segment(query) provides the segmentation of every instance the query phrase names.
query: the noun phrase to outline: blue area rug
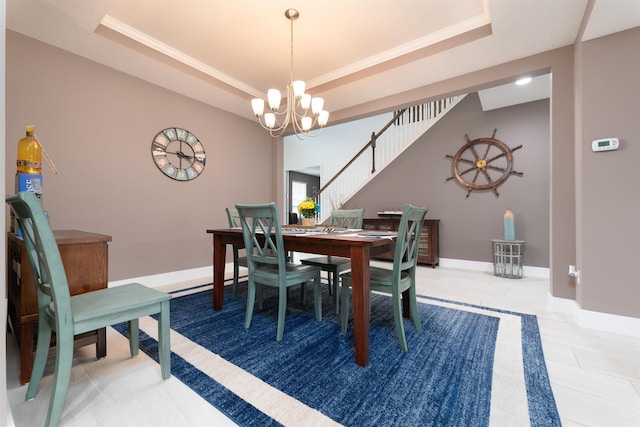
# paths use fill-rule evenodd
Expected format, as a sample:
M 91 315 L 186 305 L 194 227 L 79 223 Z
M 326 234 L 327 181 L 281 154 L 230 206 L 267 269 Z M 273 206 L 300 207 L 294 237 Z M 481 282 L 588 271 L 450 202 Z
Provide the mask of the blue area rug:
M 411 321 L 404 320 L 409 351 L 404 353 L 400 350 L 395 336 L 391 303 L 388 297 L 373 295 L 370 334 L 370 362 L 365 368 L 355 365 L 352 329 L 345 336 L 340 333 L 339 319 L 333 312 L 332 297 L 325 295 L 322 323 L 314 321 L 312 304 L 303 307 L 296 291 L 290 297 L 283 342 L 275 342 L 277 298 L 276 293 L 265 295 L 264 308 L 255 312 L 251 326 L 247 331 L 243 327 L 246 298 L 241 292 L 236 300 L 225 295 L 224 310 L 213 312 L 211 290 L 174 298 L 171 302 L 171 327 L 175 331 L 312 408 L 346 426 L 489 426 L 495 346 L 500 321 L 498 317 L 439 305 L 425 303 L 418 304 L 424 333 L 417 334 Z M 560 422 L 547 374 L 535 316 L 508 312 L 521 317 L 523 364 L 531 426 L 559 426 Z M 172 374 L 191 388 L 241 426 L 281 425 L 197 369 L 189 361 L 172 353 Z M 157 342 L 141 331 L 140 348 L 157 361 Z M 115 327 L 126 335 L 126 324 Z

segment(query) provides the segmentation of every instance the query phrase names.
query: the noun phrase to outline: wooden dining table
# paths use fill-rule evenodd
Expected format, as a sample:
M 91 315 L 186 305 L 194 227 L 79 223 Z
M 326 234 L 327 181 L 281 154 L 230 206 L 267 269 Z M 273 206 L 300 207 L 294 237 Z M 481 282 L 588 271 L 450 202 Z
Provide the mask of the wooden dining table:
M 352 290 L 352 307 L 354 330 L 354 342 L 356 363 L 361 366 L 367 366 L 369 358 L 369 331 L 370 313 L 369 306 L 370 296 L 369 269 L 371 257 L 385 253 L 393 249 L 395 239 L 388 237 L 362 236 L 354 232 L 325 232 L 321 233 L 284 234 L 283 238 L 286 251 L 309 253 L 351 258 Z M 214 272 L 213 301 L 213 308 L 218 311 L 223 309 L 224 283 L 227 245 L 244 246 L 242 230 L 237 228 L 234 229 L 209 229 L 205 231 L 213 236 L 213 268 Z

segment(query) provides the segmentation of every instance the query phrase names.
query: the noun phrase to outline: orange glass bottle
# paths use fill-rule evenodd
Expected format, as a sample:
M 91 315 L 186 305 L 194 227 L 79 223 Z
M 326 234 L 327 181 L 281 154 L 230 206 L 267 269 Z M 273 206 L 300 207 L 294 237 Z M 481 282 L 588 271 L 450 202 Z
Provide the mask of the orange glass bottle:
M 35 136 L 35 125 L 25 125 L 26 136 L 19 141 L 17 159 L 17 173 L 34 174 L 41 175 L 41 162 L 42 148 L 38 140 Z

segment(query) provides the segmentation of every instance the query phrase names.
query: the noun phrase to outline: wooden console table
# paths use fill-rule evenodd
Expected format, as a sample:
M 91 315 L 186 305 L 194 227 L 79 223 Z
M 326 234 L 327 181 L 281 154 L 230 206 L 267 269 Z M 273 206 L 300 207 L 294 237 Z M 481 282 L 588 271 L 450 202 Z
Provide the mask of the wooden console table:
M 10 326 L 18 341 L 20 352 L 20 375 L 21 385 L 29 381 L 33 365 L 34 333 L 37 333 L 38 307 L 36 291 L 23 239 L 10 232 L 8 236 L 7 267 L 7 282 L 9 306 L 9 318 Z M 112 240 L 110 236 L 74 230 L 58 230 L 54 233 L 65 269 L 71 296 L 108 287 L 108 243 Z M 84 345 L 96 343 L 96 358 L 106 357 L 106 328 L 97 331 L 77 337 L 75 345 Z
M 419 243 L 418 263 L 431 265 L 434 269 L 439 263 L 439 220 L 435 219 L 425 219 Z M 400 223 L 400 215 L 391 215 L 381 218 L 363 219 L 363 229 L 368 230 L 393 231 L 397 231 Z M 390 252 L 374 258 L 393 261 L 393 252 Z

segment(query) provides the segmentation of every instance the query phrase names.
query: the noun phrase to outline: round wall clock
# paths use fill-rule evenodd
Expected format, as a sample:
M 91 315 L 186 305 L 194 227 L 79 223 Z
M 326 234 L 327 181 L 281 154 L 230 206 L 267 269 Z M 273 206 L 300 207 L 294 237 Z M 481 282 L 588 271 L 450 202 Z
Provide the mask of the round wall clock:
M 523 176 L 523 173 L 513 170 L 513 152 L 520 149 L 522 145 L 510 149 L 506 144 L 495 138 L 496 128 L 491 138 L 479 138 L 471 141 L 465 134 L 466 144 L 460 148 L 454 156 L 449 155 L 445 156 L 452 159 L 452 175 L 446 181 L 455 179 L 458 183 L 467 189 L 467 198 L 472 191 L 492 191 L 499 198 L 497 187 L 507 180 L 510 175 Z
M 160 171 L 170 178 L 180 181 L 188 181 L 196 178 L 203 172 L 205 165 L 206 157 L 203 145 L 193 133 L 181 128 L 167 128 L 157 133 L 153 140 L 151 147 L 151 152 L 154 162 Z

